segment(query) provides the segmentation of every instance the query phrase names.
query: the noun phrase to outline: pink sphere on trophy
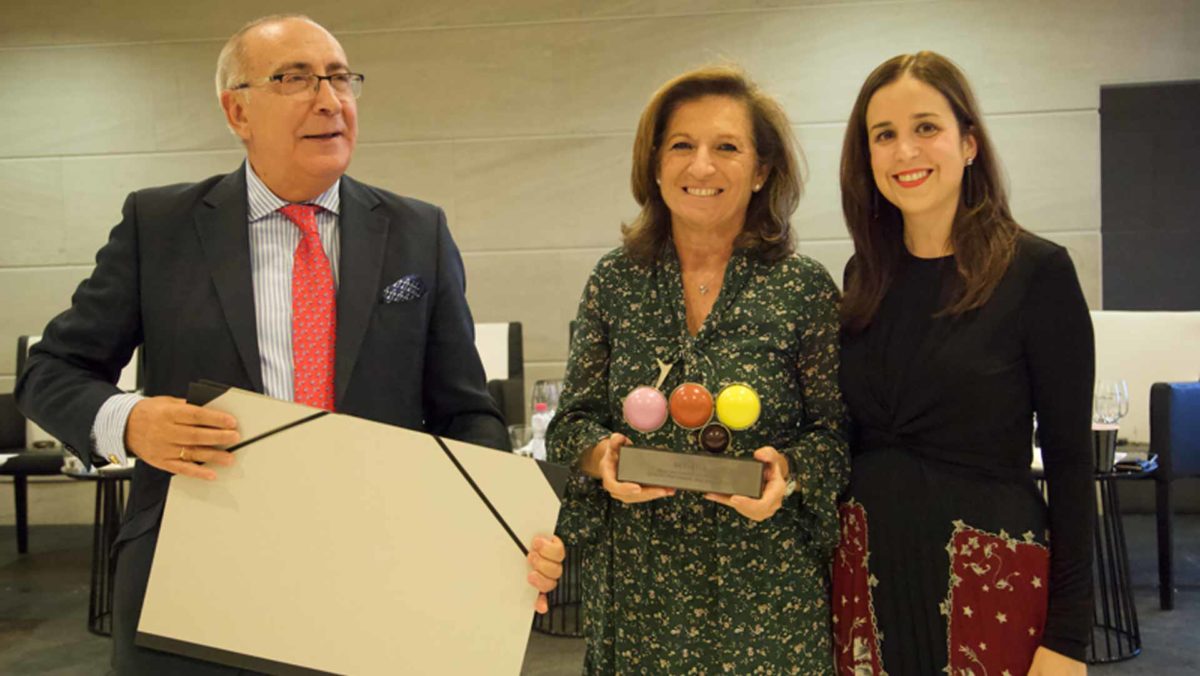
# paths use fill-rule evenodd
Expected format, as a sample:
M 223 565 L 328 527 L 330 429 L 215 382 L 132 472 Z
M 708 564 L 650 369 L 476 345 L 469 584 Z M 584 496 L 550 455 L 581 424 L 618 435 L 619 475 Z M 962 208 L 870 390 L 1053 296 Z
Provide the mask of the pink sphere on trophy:
M 647 386 L 640 386 L 631 391 L 626 397 L 623 403 L 623 415 L 627 423 L 633 428 L 641 432 L 652 432 L 660 428 L 667 419 L 668 411 L 666 399 L 658 389 Z

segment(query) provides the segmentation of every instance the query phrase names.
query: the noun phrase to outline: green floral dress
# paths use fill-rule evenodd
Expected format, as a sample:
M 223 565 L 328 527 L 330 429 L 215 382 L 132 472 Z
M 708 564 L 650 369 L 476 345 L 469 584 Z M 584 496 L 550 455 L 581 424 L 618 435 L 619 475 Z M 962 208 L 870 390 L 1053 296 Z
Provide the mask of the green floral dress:
M 682 382 L 697 381 L 715 393 L 731 382 L 751 385 L 762 398 L 762 416 L 752 428 L 735 433 L 728 453 L 743 457 L 768 444 L 789 455 L 797 472 L 797 490 L 769 520 L 758 523 L 692 492 L 631 506 L 612 499 L 597 480 L 573 472 L 557 531 L 582 554 L 587 673 L 832 673 L 829 585 L 830 558 L 840 534 L 835 499 L 846 483 L 848 471 L 845 412 L 838 388 L 837 289 L 822 265 L 799 255 L 768 265 L 742 250 L 734 251 L 716 304 L 696 336 L 687 333 L 679 263 L 672 250 L 653 266 L 638 265 L 618 249 L 602 257 L 589 279 L 573 326 L 567 377 L 560 406 L 547 434 L 551 461 L 574 466 L 582 453 L 617 430 L 639 445 L 701 454 L 693 436 L 670 421 L 654 433 L 637 433 L 621 419 L 622 397 L 639 385 L 654 385 L 660 374 L 655 359 L 676 363 L 661 387 L 665 395 Z

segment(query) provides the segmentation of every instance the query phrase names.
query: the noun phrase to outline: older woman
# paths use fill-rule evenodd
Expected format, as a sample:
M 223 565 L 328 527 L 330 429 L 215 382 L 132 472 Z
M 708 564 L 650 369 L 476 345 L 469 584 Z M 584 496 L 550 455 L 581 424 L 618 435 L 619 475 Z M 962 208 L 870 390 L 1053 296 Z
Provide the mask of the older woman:
M 969 85 L 960 70 L 939 54 L 924 52 L 889 59 L 869 75 L 853 108 L 845 138 L 841 175 L 844 211 L 856 252 L 846 270 L 841 381 L 853 422 L 853 467 L 834 572 L 838 670 L 862 674 L 1083 674 L 1082 657 L 1091 630 L 1090 523 L 1093 513 L 1089 432 L 1094 340 L 1086 304 L 1067 250 L 1022 229 L 1010 215 L 996 157 Z M 1049 494 L 1049 510 L 1030 476 L 1032 414 L 1037 413 Z
M 837 291 L 827 272 L 816 262 L 795 254 L 788 220 L 802 190 L 788 122 L 779 106 L 736 70 L 710 67 L 680 75 L 657 91 L 641 118 L 634 147 L 632 187 L 642 214 L 624 230 L 624 245 L 601 258 L 587 284 L 575 320 L 563 399 L 549 431 L 550 458 L 575 468 L 558 531 L 583 550 L 588 673 L 622 673 L 716 671 L 816 674 L 831 672 L 827 567 L 837 538 L 836 495 L 844 486 L 847 464 L 842 405 L 837 388 Z M 694 434 L 670 423 L 652 432 L 637 432 L 622 418 L 622 400 L 633 388 L 658 385 L 661 363 L 672 365 L 660 387 L 664 393 L 685 382 L 698 382 L 714 392 L 731 383 L 747 384 L 760 394 L 763 412 L 756 425 L 735 434 L 730 454 L 755 458 L 764 465 L 762 498 L 694 493 L 616 481 L 621 447 L 629 443 L 700 454 Z

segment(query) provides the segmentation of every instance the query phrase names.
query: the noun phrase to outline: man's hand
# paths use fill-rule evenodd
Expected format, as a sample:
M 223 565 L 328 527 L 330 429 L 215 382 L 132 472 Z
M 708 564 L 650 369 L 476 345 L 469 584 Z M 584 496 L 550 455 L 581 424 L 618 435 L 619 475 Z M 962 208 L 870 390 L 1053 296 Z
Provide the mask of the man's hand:
M 565 558 L 565 547 L 562 541 L 556 536 L 552 536 L 548 539 L 540 536 L 535 537 L 527 557 L 532 569 L 527 578 L 530 585 L 538 589 L 539 593 L 534 608 L 537 613 L 542 614 L 548 612 L 548 602 L 546 594 L 556 588 L 559 579 L 564 571 L 562 564 Z
M 731 507 L 747 518 L 761 522 L 773 516 L 782 506 L 786 484 L 786 476 L 788 471 L 786 458 L 774 448 L 769 446 L 760 448 L 754 453 L 754 458 L 764 463 L 764 476 L 765 484 L 760 499 L 753 499 L 745 496 L 710 493 L 704 494 L 706 499 Z
M 179 398 L 160 396 L 141 400 L 131 411 L 125 430 L 125 444 L 139 459 L 159 469 L 172 473 L 210 480 L 216 479 L 216 472 L 195 463 L 212 463 L 224 466 L 233 465 L 233 455 L 216 447 L 238 443 L 237 421 L 232 415 L 192 405 Z
M 601 441 L 591 450 L 591 456 L 597 458 L 594 476 L 601 479 L 604 489 L 609 492 L 611 497 L 627 504 L 645 502 L 674 495 L 676 489 L 653 486 L 645 486 L 632 482 L 621 482 L 617 480 L 617 471 L 621 447 L 630 443 L 629 439 L 620 433 L 613 433 L 610 437 Z

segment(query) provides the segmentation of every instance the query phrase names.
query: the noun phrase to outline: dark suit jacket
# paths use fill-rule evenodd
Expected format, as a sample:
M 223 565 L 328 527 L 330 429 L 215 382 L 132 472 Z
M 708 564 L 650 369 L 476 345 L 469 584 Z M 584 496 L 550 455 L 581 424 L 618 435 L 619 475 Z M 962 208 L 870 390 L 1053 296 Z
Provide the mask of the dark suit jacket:
M 189 382 L 206 379 L 260 392 L 263 388 L 258 347 L 249 248 L 245 165 L 237 171 L 200 182 L 140 190 L 126 198 L 122 219 L 97 255 L 97 267 L 74 294 L 71 308 L 50 321 L 17 383 L 16 395 L 25 414 L 73 449 L 90 465 L 91 431 L 98 408 L 113 393 L 119 372 L 139 343 L 145 347 L 145 394 L 185 397 Z M 465 299 L 463 265 L 439 207 L 341 178 L 341 256 L 337 308 L 335 407 L 339 412 L 497 448 L 509 447 L 505 425 L 486 391 L 484 373 L 474 343 L 473 323 Z M 170 475 L 138 462 L 119 543 L 157 526 Z M 408 273 L 419 275 L 428 290 L 418 300 L 382 303 L 382 289 Z

